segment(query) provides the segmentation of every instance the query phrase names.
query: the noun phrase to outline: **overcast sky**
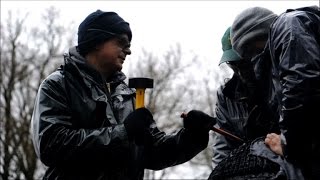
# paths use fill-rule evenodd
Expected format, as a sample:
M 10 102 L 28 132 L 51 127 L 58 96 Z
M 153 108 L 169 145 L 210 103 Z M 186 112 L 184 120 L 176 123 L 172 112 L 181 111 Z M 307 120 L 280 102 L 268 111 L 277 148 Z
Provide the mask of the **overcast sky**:
M 133 32 L 132 47 L 133 55 L 129 58 L 135 58 L 141 50 L 142 47 L 150 51 L 161 54 L 176 43 L 180 43 L 184 52 L 191 52 L 197 55 L 203 60 L 204 64 L 209 64 L 209 66 L 217 67 L 220 58 L 222 54 L 221 47 L 221 38 L 227 27 L 231 25 L 236 15 L 246 8 L 256 6 L 260 6 L 268 8 L 277 14 L 284 12 L 287 8 L 294 8 L 311 5 L 319 5 L 319 1 L 306 1 L 230 1 L 60 1 L 5 1 L 1 0 L 1 21 L 6 15 L 6 11 L 10 9 L 15 11 L 18 10 L 23 14 L 26 12 L 30 12 L 28 23 L 34 23 L 38 21 L 42 12 L 51 5 L 60 10 L 62 19 L 65 21 L 66 28 L 69 22 L 74 21 L 77 27 L 88 14 L 98 9 L 106 11 L 115 11 L 129 23 Z
M 15 1 L 1 0 L 1 21 L 5 18 L 7 10 L 19 10 L 21 15 L 30 11 L 29 22 L 34 24 L 38 22 L 44 10 L 50 6 L 53 6 L 60 10 L 62 18 L 67 28 L 69 22 L 74 21 L 77 27 L 88 14 L 98 9 L 106 11 L 115 11 L 129 23 L 133 32 L 132 47 L 132 54 L 130 59 L 137 59 L 142 47 L 149 51 L 153 51 L 156 54 L 162 54 L 171 46 L 180 43 L 183 51 L 195 54 L 202 60 L 205 67 L 218 68 L 218 63 L 222 54 L 221 45 L 221 38 L 227 27 L 231 25 L 236 15 L 246 8 L 256 6 L 260 6 L 268 8 L 277 14 L 284 12 L 287 8 L 295 8 L 312 5 L 319 5 L 319 0 L 313 1 L 308 0 L 300 1 L 208 1 L 81 1 Z M 75 40 L 77 36 L 75 33 Z

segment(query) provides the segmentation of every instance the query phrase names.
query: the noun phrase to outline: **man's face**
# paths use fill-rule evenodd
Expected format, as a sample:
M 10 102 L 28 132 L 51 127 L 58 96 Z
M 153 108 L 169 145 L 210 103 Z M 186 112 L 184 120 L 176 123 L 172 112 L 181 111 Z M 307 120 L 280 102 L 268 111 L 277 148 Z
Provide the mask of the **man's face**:
M 257 40 L 259 41 L 255 41 L 251 43 L 245 47 L 244 46 L 244 50 L 243 52 L 242 57 L 246 59 L 251 59 L 256 56 L 263 52 L 264 48 L 266 44 L 266 40 Z
M 123 34 L 115 37 L 107 41 L 98 47 L 97 54 L 96 52 L 97 61 L 99 68 L 102 73 L 109 73 L 107 74 L 113 73 L 119 71 L 121 71 L 122 67 L 122 65 L 124 62 L 126 58 L 126 56 L 131 54 L 130 46 L 130 42 L 127 35 Z
M 244 84 L 250 84 L 255 82 L 255 75 L 253 69 L 253 67 L 250 61 L 241 59 L 243 60 L 235 61 L 231 61 L 227 62 L 227 64 L 234 72 L 240 79 Z
M 233 70 L 236 75 L 238 75 L 242 82 L 246 84 L 251 84 L 255 82 L 256 80 L 254 72 L 253 66 L 249 60 L 247 59 L 251 59 L 258 56 L 258 55 L 262 53 L 266 44 L 266 40 L 257 40 L 244 47 L 243 48 L 243 53 L 242 55 L 244 59 L 243 59 L 239 61 L 233 61 L 227 62 L 228 66 Z

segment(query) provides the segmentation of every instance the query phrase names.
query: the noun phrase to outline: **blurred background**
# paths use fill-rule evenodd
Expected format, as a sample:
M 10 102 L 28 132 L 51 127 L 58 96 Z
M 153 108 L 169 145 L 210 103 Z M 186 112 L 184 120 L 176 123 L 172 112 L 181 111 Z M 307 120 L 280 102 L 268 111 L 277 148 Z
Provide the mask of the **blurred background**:
M 128 78 L 142 76 L 154 79 L 154 88 L 146 90 L 146 105 L 154 115 L 159 128 L 167 133 L 171 133 L 182 128 L 181 113 L 194 109 L 199 109 L 215 117 L 216 90 L 226 79 L 231 77 L 232 73 L 224 64 L 218 66 L 219 61 L 222 54 L 221 38 L 225 31 L 232 23 L 237 14 L 248 7 L 259 6 L 266 7 L 279 15 L 287 9 L 313 5 L 319 5 L 319 1 L 220 1 L 17 1 L 1 0 L 1 4 L 0 95 L 0 180 L 14 179 L 25 180 L 41 179 L 46 168 L 36 157 L 31 140 L 29 127 L 38 86 L 46 76 L 64 63 L 63 54 L 67 52 L 70 47 L 77 45 L 77 27 L 88 14 L 99 9 L 106 11 L 115 11 L 130 24 L 133 34 L 131 50 L 132 54 L 125 61 L 123 71 Z M 212 140 L 210 140 L 208 147 L 189 162 L 159 171 L 145 170 L 145 179 L 207 179 L 211 172 Z M 212 137 L 214 133 L 210 132 Z

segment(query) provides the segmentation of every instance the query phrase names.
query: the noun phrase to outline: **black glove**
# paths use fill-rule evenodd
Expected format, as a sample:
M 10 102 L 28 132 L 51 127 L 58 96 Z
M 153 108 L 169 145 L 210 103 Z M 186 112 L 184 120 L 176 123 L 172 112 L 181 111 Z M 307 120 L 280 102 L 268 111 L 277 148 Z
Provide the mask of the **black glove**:
M 129 140 L 133 140 L 139 145 L 143 144 L 147 137 L 149 133 L 149 126 L 154 122 L 153 117 L 153 116 L 149 110 L 145 108 L 139 108 L 128 115 L 124 121 L 124 125 L 127 132 L 127 133 Z
M 210 131 L 210 130 L 216 123 L 216 119 L 213 117 L 201 111 L 196 110 L 192 110 L 185 115 L 183 120 L 184 126 L 185 129 L 197 131 Z

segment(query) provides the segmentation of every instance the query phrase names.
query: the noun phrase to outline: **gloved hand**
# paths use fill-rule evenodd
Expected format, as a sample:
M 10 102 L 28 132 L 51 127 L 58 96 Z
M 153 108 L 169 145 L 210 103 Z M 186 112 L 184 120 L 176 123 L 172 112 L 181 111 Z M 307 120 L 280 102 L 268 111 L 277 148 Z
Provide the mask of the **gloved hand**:
M 145 108 L 139 108 L 128 115 L 124 121 L 124 125 L 127 132 L 127 133 L 129 140 L 133 140 L 137 143 L 136 144 L 140 145 L 144 144 L 146 140 L 150 134 L 148 130 L 151 123 L 152 125 L 153 121 L 154 123 L 153 116 L 149 110 Z
M 201 111 L 197 110 L 192 110 L 186 114 L 182 115 L 183 118 L 184 128 L 189 130 L 198 131 L 210 131 L 210 130 L 216 123 L 216 119 L 213 117 Z

